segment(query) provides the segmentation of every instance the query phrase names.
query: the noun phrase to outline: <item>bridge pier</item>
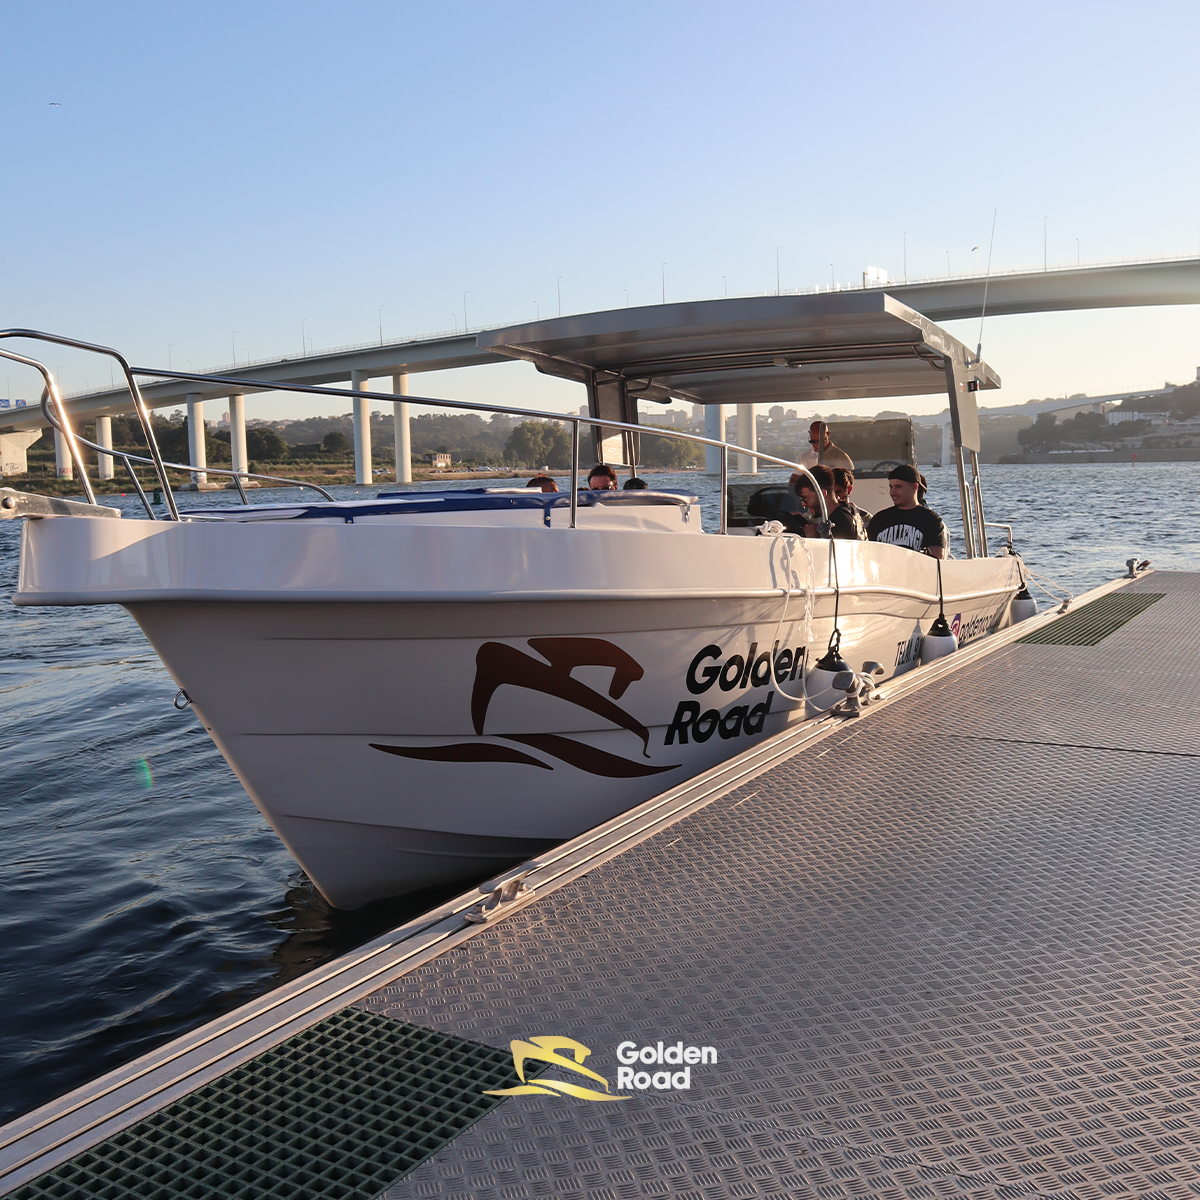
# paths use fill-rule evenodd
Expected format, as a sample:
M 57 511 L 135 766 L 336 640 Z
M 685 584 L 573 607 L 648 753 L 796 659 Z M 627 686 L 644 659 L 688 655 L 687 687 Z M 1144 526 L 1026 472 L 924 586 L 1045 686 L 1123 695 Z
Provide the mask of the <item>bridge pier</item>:
M 365 394 L 361 397 L 356 396 L 353 401 L 353 422 L 356 483 L 361 485 L 373 483 L 373 475 L 371 454 L 370 401 Z M 351 374 L 351 387 L 355 392 L 369 393 L 369 376 L 365 371 L 353 370 Z
M 944 467 L 949 466 L 953 453 L 951 423 L 948 419 L 942 426 L 942 448 L 940 461 Z
M 101 416 L 96 418 L 95 427 L 96 435 L 95 440 L 97 444 L 111 450 L 113 445 L 112 438 L 111 416 Z M 97 453 L 97 475 L 100 480 L 113 480 L 115 473 L 115 466 L 113 456 Z
M 757 450 L 757 441 L 755 408 L 754 404 L 737 404 L 737 433 L 738 445 L 747 450 Z M 758 470 L 758 459 L 749 454 L 738 453 L 738 473 L 756 474 Z
M 186 396 L 189 449 L 189 462 L 192 467 L 191 480 L 193 484 L 199 485 L 207 482 L 205 433 L 203 413 L 205 403 L 199 394 L 191 393 Z
M 56 464 L 56 474 L 59 479 L 73 479 L 73 464 L 67 443 L 61 432 L 54 430 L 54 437 Z
M 394 401 L 394 439 L 397 483 L 408 483 L 412 482 L 411 457 L 410 415 L 408 403 L 403 401 Z M 395 395 L 408 395 L 408 383 L 407 374 L 393 374 L 392 381 L 392 390 Z
M 242 475 L 248 472 L 248 459 L 246 447 L 246 436 L 244 394 L 236 394 L 228 397 L 232 470 Z
M 704 414 L 705 422 L 705 429 L 704 436 L 714 440 L 725 441 L 725 405 L 706 405 Z M 714 447 L 705 446 L 705 471 L 709 474 L 720 474 L 721 468 L 721 451 Z
M 27 449 L 42 438 L 44 431 L 40 428 L 0 435 L 0 475 L 24 475 L 28 470 Z

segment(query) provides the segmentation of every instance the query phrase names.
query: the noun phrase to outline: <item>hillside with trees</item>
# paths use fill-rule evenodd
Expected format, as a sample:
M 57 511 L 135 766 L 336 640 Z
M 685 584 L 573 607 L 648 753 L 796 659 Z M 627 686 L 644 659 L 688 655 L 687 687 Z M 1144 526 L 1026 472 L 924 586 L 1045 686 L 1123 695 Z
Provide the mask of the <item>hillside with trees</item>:
M 1017 439 L 1023 450 L 1040 453 L 1061 449 L 1109 449 L 1122 442 L 1126 437 L 1139 436 L 1149 431 L 1151 423 L 1147 420 L 1132 421 L 1114 425 L 1108 423 L 1104 414 L 1090 411 L 1081 411 L 1069 420 L 1058 422 L 1055 413 L 1047 412 L 1040 413 L 1035 422 L 1017 432 Z

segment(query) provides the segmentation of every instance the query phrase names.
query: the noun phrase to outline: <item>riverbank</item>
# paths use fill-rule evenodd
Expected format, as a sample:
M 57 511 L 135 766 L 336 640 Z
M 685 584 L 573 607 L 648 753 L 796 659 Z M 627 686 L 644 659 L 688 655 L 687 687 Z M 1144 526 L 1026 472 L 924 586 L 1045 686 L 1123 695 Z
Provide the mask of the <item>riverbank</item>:
M 285 479 L 317 484 L 323 487 L 356 485 L 353 467 L 307 466 L 302 463 L 255 463 L 255 471 Z M 413 483 L 481 481 L 510 481 L 519 487 L 536 474 L 545 474 L 562 481 L 569 477 L 568 469 L 553 469 L 543 472 L 522 468 L 508 471 L 445 471 L 413 470 Z M 60 479 L 48 474 L 26 473 L 0 477 L 1 485 L 34 494 L 64 497 L 80 496 L 81 489 L 75 479 Z M 89 473 L 96 495 L 117 497 L 136 494 L 126 474 L 121 468 L 113 481 L 98 481 Z M 189 473 L 168 471 L 168 477 L 175 492 L 195 492 Z M 203 490 L 236 490 L 235 485 L 226 477 L 209 474 L 209 483 L 218 485 Z M 372 487 L 395 486 L 390 469 L 385 473 L 376 475 Z M 148 493 L 153 491 L 157 483 L 150 472 L 139 470 L 138 476 Z M 648 476 L 664 473 L 660 468 L 639 468 L 639 475 Z M 250 487 L 289 485 L 249 480 Z
M 273 475 L 279 478 L 317 484 L 326 488 L 333 486 L 356 486 L 354 468 L 308 467 L 286 463 L 255 464 L 258 473 Z M 53 496 L 78 496 L 81 490 L 77 480 L 31 473 L 20 475 L 6 475 L 0 478 L 1 485 L 34 494 Z M 413 471 L 413 483 L 444 481 L 450 483 L 477 480 L 511 480 L 520 484 L 539 472 L 524 469 L 516 471 L 471 471 L 449 472 Z M 136 493 L 127 476 L 122 469 L 117 478 L 110 481 L 98 481 L 90 475 L 97 496 L 122 496 Z M 169 470 L 168 477 L 175 492 L 195 491 L 188 474 Z M 209 483 L 218 486 L 202 490 L 236 490 L 235 484 L 226 477 L 209 474 Z M 149 493 L 157 483 L 151 473 L 139 471 L 138 477 Z M 395 482 L 389 474 L 384 476 L 376 475 L 373 486 L 386 486 Z M 248 480 L 250 487 L 286 485 Z M 550 471 L 549 475 L 566 478 L 568 471 Z
M 1200 462 L 1200 447 L 1179 447 L 1175 448 L 1143 448 L 1135 450 L 1124 448 L 1109 451 L 1095 450 L 1068 450 L 1045 453 L 1027 453 L 1001 456 L 998 462 L 1009 465 L 1048 464 L 1061 464 L 1146 463 Z

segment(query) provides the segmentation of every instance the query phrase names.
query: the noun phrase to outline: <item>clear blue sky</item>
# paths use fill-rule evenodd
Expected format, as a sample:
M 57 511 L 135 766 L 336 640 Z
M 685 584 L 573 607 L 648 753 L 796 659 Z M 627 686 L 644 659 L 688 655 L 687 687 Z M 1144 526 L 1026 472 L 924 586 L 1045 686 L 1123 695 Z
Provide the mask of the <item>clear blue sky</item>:
M 4 15 L 0 292 L 3 324 L 39 326 L 117 345 L 136 361 L 201 369 L 230 362 L 299 352 L 302 324 L 318 349 L 373 339 L 391 337 L 451 329 L 466 313 L 472 327 L 556 314 L 560 275 L 563 312 L 658 302 L 665 268 L 667 300 L 774 290 L 778 252 L 784 288 L 858 279 L 868 263 L 901 275 L 905 231 L 909 276 L 972 268 L 998 208 L 994 268 L 1041 264 L 1045 216 L 1053 262 L 1083 261 L 1200 252 L 1198 9 L 1189 5 L 671 4 L 293 4 L 10 4 Z M 1200 311 L 1189 307 L 995 319 L 984 333 L 984 355 L 1004 377 L 1003 401 L 1186 381 L 1200 364 Z M 506 366 L 419 379 L 425 393 L 577 405 L 576 389 Z M 52 354 L 70 390 L 108 369 Z M 280 415 L 279 401 L 256 400 L 251 415 Z M 288 407 L 297 413 L 345 409 L 338 402 Z M 34 391 L 18 371 L 13 395 Z M 954 330 L 974 343 L 977 324 Z

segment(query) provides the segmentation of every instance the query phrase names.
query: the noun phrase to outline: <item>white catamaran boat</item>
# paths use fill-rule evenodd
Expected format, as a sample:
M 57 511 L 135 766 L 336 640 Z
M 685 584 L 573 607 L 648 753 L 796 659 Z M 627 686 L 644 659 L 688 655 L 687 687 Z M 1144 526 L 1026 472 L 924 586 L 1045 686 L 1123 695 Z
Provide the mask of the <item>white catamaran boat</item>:
M 481 344 L 586 384 L 589 417 L 459 405 L 571 422 L 575 480 L 585 437 L 605 462 L 638 461 L 637 399 L 683 398 L 707 404 L 826 400 L 950 391 L 967 557 L 942 562 L 889 544 L 798 538 L 771 524 L 730 527 L 728 455 L 748 450 L 705 438 L 722 474 L 719 528 L 705 533 L 696 495 L 660 491 L 551 493 L 503 488 L 391 492 L 366 501 L 247 505 L 138 522 L 95 503 L 65 408 L 50 373 L 34 360 L 0 349 L 1 355 L 39 367 L 47 383 L 42 407 L 69 443 L 89 504 L 2 492 L 0 516 L 25 516 L 17 605 L 121 604 L 133 615 L 259 809 L 331 904 L 346 908 L 445 881 L 483 877 L 597 824 L 771 735 L 931 656 L 926 637 L 941 610 L 961 643 L 1011 623 L 1025 574 L 1016 555 L 986 556 L 974 391 L 999 386 L 995 374 L 946 333 L 879 290 L 848 295 L 698 303 L 568 318 L 480 335 Z M 136 375 L 262 388 L 262 382 L 131 369 L 123 365 L 161 484 L 170 496 Z M 225 665 L 231 653 L 254 689 L 231 687 Z M 291 388 L 348 397 L 338 388 Z

